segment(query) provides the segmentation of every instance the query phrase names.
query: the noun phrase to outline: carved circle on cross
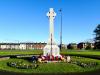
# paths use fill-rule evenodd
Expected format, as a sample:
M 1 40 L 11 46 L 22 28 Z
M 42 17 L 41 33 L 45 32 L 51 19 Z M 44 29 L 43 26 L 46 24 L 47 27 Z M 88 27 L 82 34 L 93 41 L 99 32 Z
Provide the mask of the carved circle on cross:
M 53 20 L 55 18 L 56 14 L 53 9 L 54 8 L 50 8 L 50 10 L 47 14 L 48 17 L 51 18 L 53 17 Z

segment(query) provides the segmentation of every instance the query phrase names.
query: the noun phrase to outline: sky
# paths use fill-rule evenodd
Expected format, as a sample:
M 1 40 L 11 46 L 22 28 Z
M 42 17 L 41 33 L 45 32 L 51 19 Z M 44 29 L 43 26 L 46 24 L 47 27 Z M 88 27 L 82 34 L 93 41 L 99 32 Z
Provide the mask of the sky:
M 62 8 L 62 39 L 64 44 L 72 43 L 78 43 L 84 41 L 88 39 L 93 39 L 95 36 L 93 32 L 97 25 L 100 24 L 100 0 L 0 0 L 0 42 L 47 42 L 49 37 L 49 20 L 46 14 L 49 10 L 49 8 L 54 8 L 54 10 L 56 13 L 57 14 L 54 21 L 54 34 L 55 40 L 59 45 L 60 41 L 60 29 L 61 21 L 59 9 Z

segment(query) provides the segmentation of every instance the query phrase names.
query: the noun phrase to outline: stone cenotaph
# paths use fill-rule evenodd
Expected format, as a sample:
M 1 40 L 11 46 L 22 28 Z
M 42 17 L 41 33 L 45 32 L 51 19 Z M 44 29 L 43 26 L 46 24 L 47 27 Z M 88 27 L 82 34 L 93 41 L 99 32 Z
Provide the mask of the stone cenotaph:
M 46 46 L 44 47 L 43 52 L 43 56 L 52 56 L 56 57 L 56 56 L 60 57 L 61 55 L 60 54 L 60 50 L 58 46 L 55 41 L 54 36 L 54 21 L 56 14 L 57 13 L 55 13 L 53 8 L 50 8 L 49 13 L 48 11 L 47 15 L 49 19 L 49 23 L 50 29 L 49 38 Z

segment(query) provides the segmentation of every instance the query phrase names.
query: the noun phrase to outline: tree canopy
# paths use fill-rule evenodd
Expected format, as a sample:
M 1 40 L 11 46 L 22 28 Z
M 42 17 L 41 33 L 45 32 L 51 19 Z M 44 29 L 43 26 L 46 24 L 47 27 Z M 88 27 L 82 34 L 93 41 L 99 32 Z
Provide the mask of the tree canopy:
M 100 24 L 98 24 L 98 25 L 94 31 L 95 35 L 96 35 L 95 38 L 95 47 L 96 49 L 100 49 Z

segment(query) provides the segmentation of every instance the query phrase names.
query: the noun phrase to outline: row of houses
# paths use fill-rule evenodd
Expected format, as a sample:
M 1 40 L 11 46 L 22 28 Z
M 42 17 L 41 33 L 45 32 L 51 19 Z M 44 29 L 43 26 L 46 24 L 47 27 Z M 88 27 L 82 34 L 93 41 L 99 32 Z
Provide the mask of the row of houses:
M 94 43 L 85 42 L 87 43 L 83 42 L 81 42 L 77 44 L 75 43 L 71 43 L 67 45 L 66 46 L 67 49 L 93 49 L 95 47 Z
M 0 43 L 0 50 L 2 50 L 7 49 L 5 50 L 10 49 L 19 49 L 23 50 L 28 49 L 43 49 L 46 44 L 47 43 Z
M 45 42 L 43 43 L 39 42 L 41 43 L 0 43 L 0 50 L 6 50 L 9 49 L 7 50 L 13 49 L 17 49 L 24 50 L 28 49 L 26 50 L 31 49 L 43 49 L 45 47 L 46 43 Z M 86 43 L 82 42 L 77 44 L 76 43 L 72 43 L 65 45 L 66 44 L 62 44 L 62 47 L 65 49 L 81 49 L 94 48 L 94 43 Z

